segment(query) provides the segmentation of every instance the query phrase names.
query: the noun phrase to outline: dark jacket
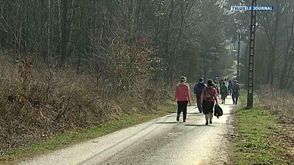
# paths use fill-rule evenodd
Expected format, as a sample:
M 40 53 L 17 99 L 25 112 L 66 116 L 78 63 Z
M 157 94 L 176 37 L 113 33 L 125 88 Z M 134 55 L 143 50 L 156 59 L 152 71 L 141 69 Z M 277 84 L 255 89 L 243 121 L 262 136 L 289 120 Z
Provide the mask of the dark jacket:
M 201 96 L 202 90 L 207 86 L 204 82 L 200 82 L 194 86 L 194 95 L 195 93 L 197 97 L 200 98 Z

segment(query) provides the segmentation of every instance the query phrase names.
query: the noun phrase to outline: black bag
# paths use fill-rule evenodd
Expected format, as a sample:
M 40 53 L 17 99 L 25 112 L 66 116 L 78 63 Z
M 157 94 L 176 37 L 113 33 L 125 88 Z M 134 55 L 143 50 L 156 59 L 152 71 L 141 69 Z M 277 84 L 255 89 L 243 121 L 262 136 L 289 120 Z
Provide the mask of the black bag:
M 214 117 L 215 115 L 218 119 L 220 115 L 221 117 L 223 115 L 223 111 L 221 107 L 217 104 L 216 104 L 214 108 Z

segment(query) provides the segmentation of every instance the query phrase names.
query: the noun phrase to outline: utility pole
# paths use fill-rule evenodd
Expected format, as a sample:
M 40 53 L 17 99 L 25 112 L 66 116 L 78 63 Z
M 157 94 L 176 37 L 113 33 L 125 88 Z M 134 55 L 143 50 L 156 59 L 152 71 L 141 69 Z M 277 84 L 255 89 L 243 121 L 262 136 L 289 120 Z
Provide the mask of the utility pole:
M 240 30 L 238 33 L 238 47 L 237 62 L 237 79 L 239 82 L 240 74 L 240 38 L 241 40 Z
M 254 77 L 254 54 L 255 38 L 256 20 L 256 11 L 253 11 L 253 7 L 256 6 L 256 0 L 252 0 L 251 20 L 250 33 L 250 37 L 249 54 L 249 58 L 248 75 L 248 81 L 247 98 L 247 108 L 249 109 L 253 107 L 253 93 L 254 85 L 253 87 Z

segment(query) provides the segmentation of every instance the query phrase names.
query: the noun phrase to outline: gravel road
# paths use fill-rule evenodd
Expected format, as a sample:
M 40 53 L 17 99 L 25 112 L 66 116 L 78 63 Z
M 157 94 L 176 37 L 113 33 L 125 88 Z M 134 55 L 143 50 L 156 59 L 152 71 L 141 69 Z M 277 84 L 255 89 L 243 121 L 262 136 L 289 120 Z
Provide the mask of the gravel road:
M 60 150 L 28 160 L 22 162 L 19 164 L 26 165 L 93 165 L 102 164 L 109 165 L 113 164 L 134 165 L 173 165 L 226 164 L 228 158 L 226 153 L 228 146 L 228 141 L 227 136 L 230 131 L 230 113 L 235 106 L 233 105 L 230 96 L 226 101 L 226 105 L 221 105 L 225 114 L 218 119 L 214 116 L 212 125 L 204 126 L 205 120 L 203 114 L 199 114 L 195 106 L 189 106 L 187 120 L 184 124 L 181 119 L 180 122 L 175 122 L 176 114 L 172 113 L 166 116 L 141 124 L 131 127 L 85 142 Z

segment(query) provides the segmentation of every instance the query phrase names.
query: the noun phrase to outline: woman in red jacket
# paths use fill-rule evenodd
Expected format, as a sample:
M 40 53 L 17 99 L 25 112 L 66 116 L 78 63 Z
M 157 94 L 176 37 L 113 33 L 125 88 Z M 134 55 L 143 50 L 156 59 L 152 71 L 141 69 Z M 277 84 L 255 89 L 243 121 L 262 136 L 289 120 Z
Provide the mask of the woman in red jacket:
M 175 92 L 175 100 L 177 101 L 178 107 L 177 116 L 176 120 L 179 121 L 179 118 L 182 111 L 183 111 L 183 122 L 187 121 L 186 120 L 187 110 L 187 104 L 191 105 L 190 89 L 188 84 L 186 82 L 186 77 L 182 76 L 180 79 L 180 83 L 178 84 L 177 84 Z

